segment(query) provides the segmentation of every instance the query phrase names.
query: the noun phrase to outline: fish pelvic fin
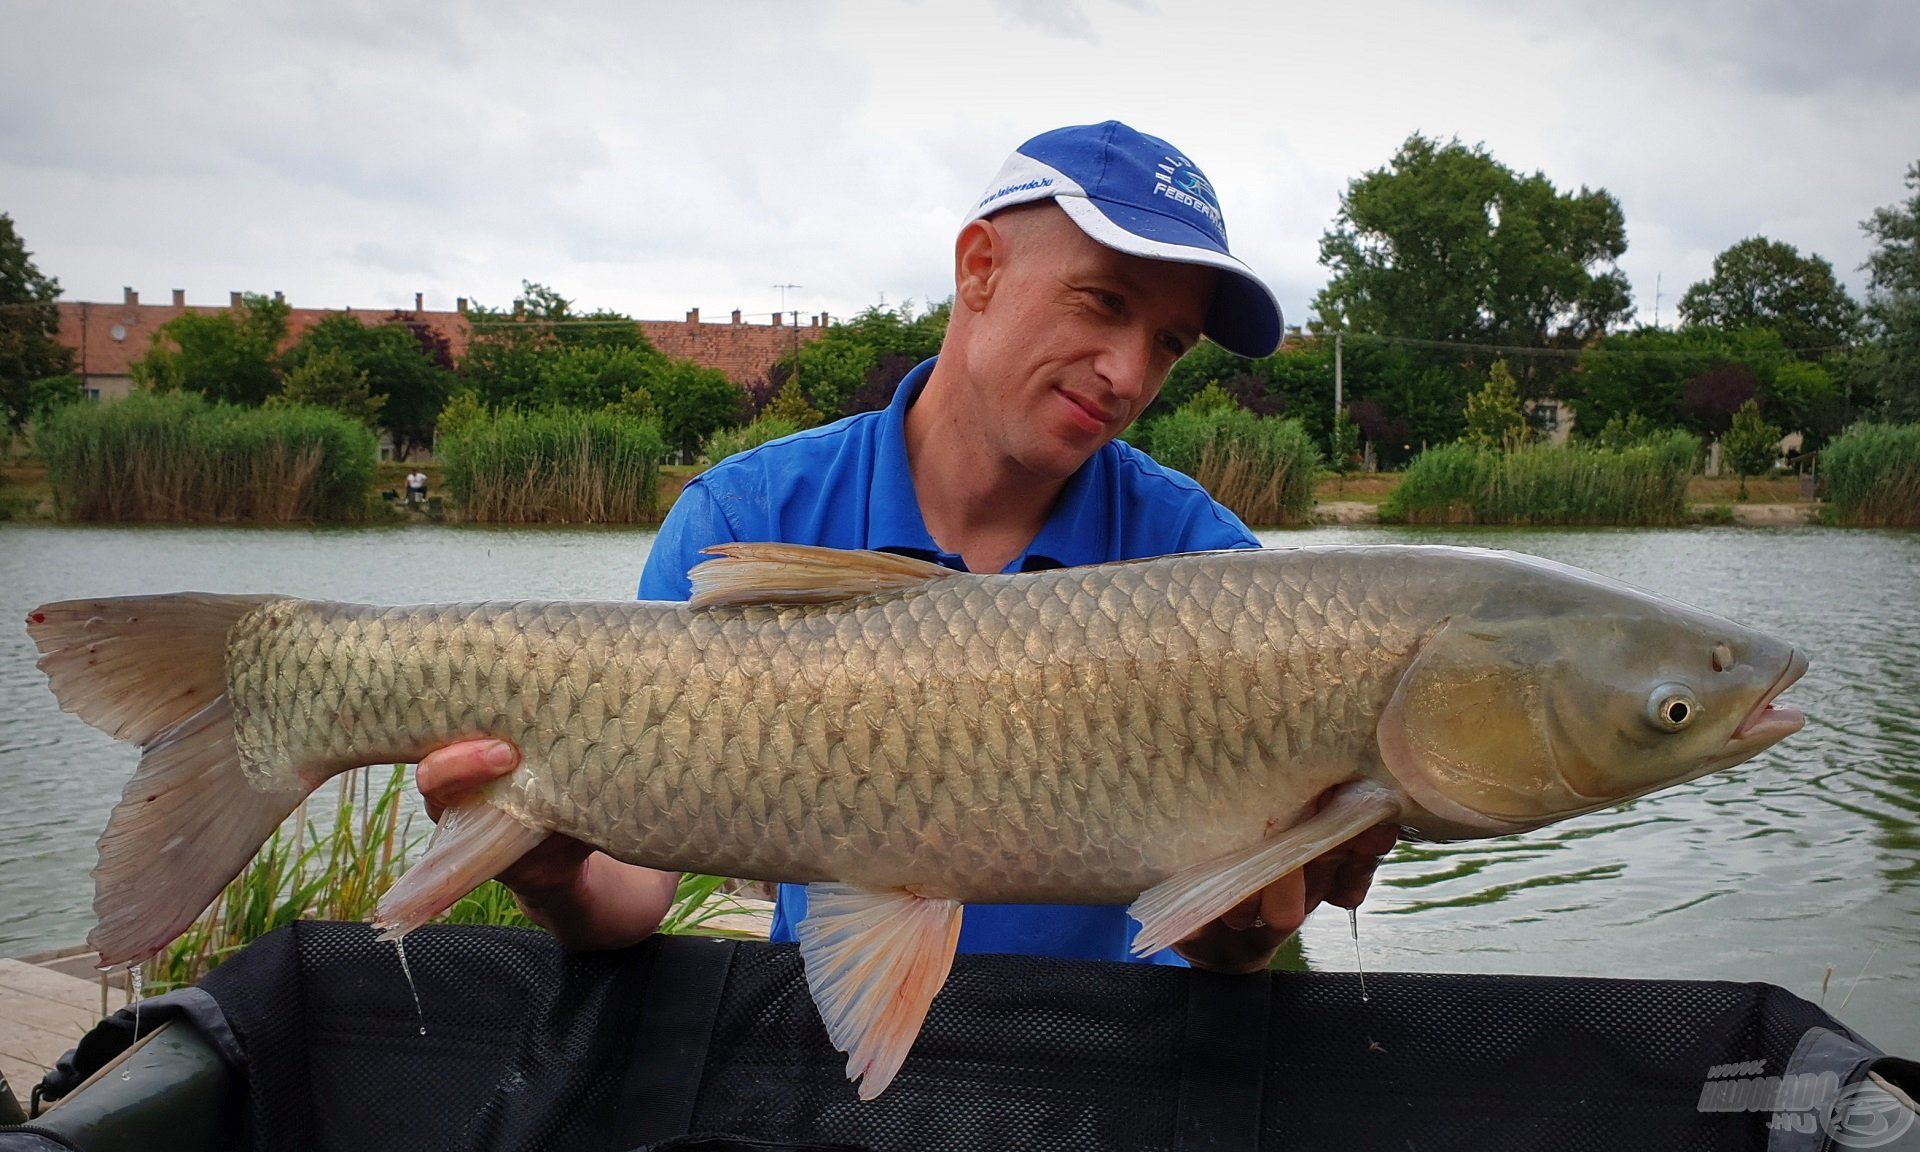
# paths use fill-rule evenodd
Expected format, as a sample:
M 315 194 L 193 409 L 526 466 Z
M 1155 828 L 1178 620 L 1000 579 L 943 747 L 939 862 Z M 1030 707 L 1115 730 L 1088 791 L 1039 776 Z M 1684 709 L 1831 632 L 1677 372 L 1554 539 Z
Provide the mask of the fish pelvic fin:
M 874 891 L 831 883 L 808 885 L 808 915 L 796 930 L 808 986 L 834 1047 L 848 1055 L 847 1077 L 857 1081 L 861 1100 L 877 1098 L 897 1074 L 922 1026 L 931 1003 L 951 971 L 964 907 L 952 899 L 921 897 L 902 890 Z
M 547 838 L 548 829 L 530 827 L 478 796 L 466 802 L 449 806 L 442 812 L 424 856 L 410 867 L 376 905 L 374 923 L 384 940 L 397 940 L 439 914 Z
M 141 745 L 141 759 L 98 843 L 94 906 L 97 923 L 89 938 L 104 968 L 143 961 L 186 930 L 312 789 L 308 784 L 263 791 L 249 779 L 236 743 L 233 711 L 227 695 L 226 638 L 238 619 L 276 597 L 193 594 L 69 601 L 45 605 L 27 614 L 28 633 L 42 655 L 38 663 L 62 707 L 105 733 Z
M 1364 780 L 1338 787 L 1321 810 L 1304 821 L 1250 847 L 1191 867 L 1146 890 L 1128 909 L 1142 926 L 1130 949 L 1136 955 L 1145 955 L 1177 943 L 1234 907 L 1245 898 L 1368 828 L 1399 819 L 1404 805 L 1395 792 Z
M 728 543 L 703 550 L 716 558 L 695 566 L 689 573 L 692 589 L 690 604 L 696 608 L 734 607 L 760 604 L 825 603 L 911 588 L 926 580 L 952 577 L 960 573 L 931 562 L 885 552 L 774 543 Z

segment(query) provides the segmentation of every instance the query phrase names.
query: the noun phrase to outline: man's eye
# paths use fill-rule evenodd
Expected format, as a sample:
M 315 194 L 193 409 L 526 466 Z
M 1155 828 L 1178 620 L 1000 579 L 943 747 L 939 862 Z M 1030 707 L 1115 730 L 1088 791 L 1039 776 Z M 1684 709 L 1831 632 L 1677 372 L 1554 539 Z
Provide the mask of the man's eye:
M 1162 345 L 1170 354 L 1177 358 L 1183 355 L 1186 349 L 1184 344 L 1179 338 L 1170 335 L 1162 337 Z
M 1110 311 L 1118 313 L 1124 309 L 1124 299 L 1117 294 L 1109 292 L 1099 292 L 1095 294 L 1098 301 L 1102 306 Z

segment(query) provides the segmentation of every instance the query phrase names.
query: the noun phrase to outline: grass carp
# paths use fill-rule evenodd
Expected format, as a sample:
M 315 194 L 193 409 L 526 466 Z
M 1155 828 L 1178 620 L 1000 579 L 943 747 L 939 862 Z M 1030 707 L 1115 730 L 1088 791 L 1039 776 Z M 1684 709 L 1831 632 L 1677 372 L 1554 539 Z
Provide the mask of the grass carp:
M 395 936 L 423 923 L 556 830 L 638 865 L 812 885 L 800 943 L 810 991 L 866 1099 L 893 1079 L 950 967 L 964 902 L 1132 903 L 1141 954 L 1180 940 L 1269 883 L 1372 825 L 1393 821 L 1418 837 L 1458 839 L 1520 832 L 1738 764 L 1800 728 L 1803 716 L 1772 701 L 1808 667 L 1794 647 L 1701 611 L 1574 568 L 1521 555 L 1437 546 L 1328 547 L 1208 553 L 1014 575 L 971 575 L 891 554 L 740 543 L 695 569 L 693 602 L 500 602 L 388 607 L 207 594 L 68 601 L 35 609 L 27 623 L 60 706 L 143 751 L 99 844 L 93 943 L 108 966 L 147 958 L 186 928 L 310 791 L 343 769 L 417 758 L 453 740 L 503 737 L 524 752 L 518 770 L 445 813 L 425 854 L 381 901 L 376 920 Z

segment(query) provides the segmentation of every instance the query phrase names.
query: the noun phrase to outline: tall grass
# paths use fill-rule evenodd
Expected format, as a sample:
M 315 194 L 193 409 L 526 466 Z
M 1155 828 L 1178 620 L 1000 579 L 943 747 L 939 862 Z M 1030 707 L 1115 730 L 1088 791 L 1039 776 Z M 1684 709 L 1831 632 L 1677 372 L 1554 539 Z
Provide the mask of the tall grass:
M 1532 445 L 1509 452 L 1461 444 L 1440 445 L 1419 454 L 1381 510 L 1383 519 L 1420 523 L 1544 525 L 1678 525 L 1687 520 L 1686 490 L 1700 449 L 1697 439 L 1678 430 L 1654 436 L 1618 450 Z
M 637 523 L 655 519 L 659 466 L 666 454 L 664 439 L 657 423 L 617 413 L 558 409 L 533 413 L 509 412 L 476 417 L 442 440 L 436 449 L 443 463 L 443 478 L 467 520 L 508 523 Z
M 59 512 L 74 519 L 104 521 L 219 521 L 274 522 L 360 519 L 366 512 L 369 481 L 377 454 L 376 437 L 364 425 L 329 410 L 293 406 L 259 409 L 208 402 L 196 394 L 136 392 L 114 403 L 67 405 L 49 416 L 35 438 Z
M 1828 495 L 1838 522 L 1855 526 L 1920 526 L 1920 424 L 1864 424 L 1856 426 L 1829 443 L 1821 453 Z
M 1259 416 L 1238 407 L 1199 411 L 1183 409 L 1156 419 L 1142 431 L 1136 443 L 1162 464 L 1188 475 L 1250 526 L 1286 526 L 1306 523 L 1311 519 L 1319 451 L 1298 420 Z
M 331 805 L 311 799 L 271 837 L 256 857 L 189 929 L 148 964 L 144 986 L 156 993 L 191 984 L 252 940 L 300 919 L 368 921 L 379 898 L 421 854 L 427 837 L 414 834 L 411 816 L 400 811 L 412 778 L 405 766 L 395 764 L 382 781 L 378 769 L 355 770 L 338 776 Z M 728 882 L 716 876 L 684 875 L 661 932 L 693 934 L 711 931 L 710 920 L 739 910 L 723 891 Z M 491 880 L 455 903 L 437 922 L 533 927 L 504 886 Z

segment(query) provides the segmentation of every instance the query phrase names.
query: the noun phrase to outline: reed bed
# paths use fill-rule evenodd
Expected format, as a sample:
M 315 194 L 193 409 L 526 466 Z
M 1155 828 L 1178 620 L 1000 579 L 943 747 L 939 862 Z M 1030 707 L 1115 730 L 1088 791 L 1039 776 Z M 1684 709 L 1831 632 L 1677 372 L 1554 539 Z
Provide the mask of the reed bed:
M 1293 526 L 1310 522 L 1320 453 L 1298 420 L 1259 416 L 1238 407 L 1202 411 L 1183 409 L 1156 419 L 1140 433 L 1141 446 L 1160 463 L 1191 476 L 1218 501 L 1252 526 Z
M 702 450 L 709 464 L 716 464 L 729 457 L 802 430 L 800 424 L 780 417 L 764 415 L 741 427 L 721 429 L 710 437 Z
M 300 919 L 369 921 L 378 900 L 425 848 L 425 832 L 416 834 L 411 814 L 402 812 L 402 800 L 411 786 L 411 773 L 401 764 L 389 769 L 361 769 L 342 774 L 304 805 L 272 836 L 254 860 L 184 934 L 147 964 L 144 985 L 155 994 L 193 983 L 252 940 Z M 684 875 L 661 931 L 686 934 L 710 933 L 709 921 L 739 909 L 725 894 L 730 882 L 716 876 Z M 457 902 L 436 922 L 532 927 L 505 886 L 491 880 Z M 332 790 L 331 802 L 319 799 Z
M 162 394 L 138 391 L 120 400 L 100 405 L 71 404 L 55 412 L 35 436 L 58 511 L 68 518 L 91 521 L 270 522 L 357 520 L 365 516 L 377 445 L 374 434 L 362 424 L 330 410 L 294 406 L 256 409 L 210 402 L 192 393 Z
M 1834 518 L 1840 523 L 1853 526 L 1896 527 L 1920 527 L 1920 424 L 1861 424 L 1835 439 L 1820 453 Z
M 557 409 L 533 413 L 507 412 L 474 418 L 440 441 L 437 450 L 443 464 L 442 476 L 466 520 L 502 523 L 645 523 L 657 518 L 658 469 L 667 451 L 658 423 L 617 413 Z
M 1699 441 L 1682 431 L 1655 435 L 1619 450 L 1537 445 L 1506 451 L 1453 443 L 1429 449 L 1414 459 L 1400 485 L 1382 506 L 1382 518 L 1413 523 L 1524 525 L 1677 525 L 1688 521 L 1687 486 L 1699 453 Z

